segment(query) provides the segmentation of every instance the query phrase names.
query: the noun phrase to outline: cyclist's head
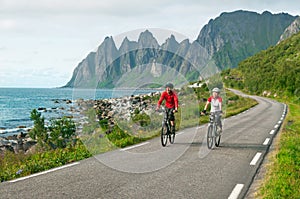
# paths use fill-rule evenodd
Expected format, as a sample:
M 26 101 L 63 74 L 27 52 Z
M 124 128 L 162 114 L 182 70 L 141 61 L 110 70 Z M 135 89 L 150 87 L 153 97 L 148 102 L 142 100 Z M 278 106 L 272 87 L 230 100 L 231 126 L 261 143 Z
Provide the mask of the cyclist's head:
M 171 83 L 167 83 L 165 87 L 171 89 L 175 88 L 173 87 L 175 86 Z
M 166 87 L 166 91 L 170 94 L 172 89 L 174 88 L 174 85 L 171 83 L 167 83 L 165 87 Z
M 211 91 L 213 92 L 213 96 L 217 96 L 220 92 L 220 89 L 216 87 Z
M 216 87 L 211 91 L 213 92 L 220 93 L 220 89 Z

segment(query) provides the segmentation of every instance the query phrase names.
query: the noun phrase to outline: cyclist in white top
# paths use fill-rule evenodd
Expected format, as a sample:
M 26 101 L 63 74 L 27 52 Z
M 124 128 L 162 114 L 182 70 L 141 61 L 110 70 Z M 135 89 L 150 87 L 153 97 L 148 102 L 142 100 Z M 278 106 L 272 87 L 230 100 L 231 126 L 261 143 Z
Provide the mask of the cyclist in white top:
M 218 118 L 218 123 L 221 129 L 222 129 L 221 116 L 220 114 L 222 113 L 222 99 L 219 95 L 220 93 L 220 89 L 218 88 L 214 88 L 212 91 L 212 96 L 209 97 L 207 101 L 203 111 L 202 110 L 201 115 L 205 115 L 209 104 L 211 104 L 211 108 L 210 112 L 212 113 L 216 113 L 216 115 Z

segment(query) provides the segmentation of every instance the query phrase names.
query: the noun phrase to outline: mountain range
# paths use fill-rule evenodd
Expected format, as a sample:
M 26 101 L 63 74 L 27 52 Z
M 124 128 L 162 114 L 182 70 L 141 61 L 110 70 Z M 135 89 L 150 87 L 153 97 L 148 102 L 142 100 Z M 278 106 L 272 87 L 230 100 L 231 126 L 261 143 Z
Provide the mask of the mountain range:
M 141 32 L 137 41 L 130 41 L 126 36 L 123 40 L 119 48 L 117 48 L 113 37 L 106 37 L 98 48 L 96 52 L 90 52 L 86 58 L 82 60 L 74 70 L 72 78 L 64 87 L 85 88 L 107 88 L 130 87 L 147 87 L 150 85 L 160 86 L 165 84 L 166 82 L 171 81 L 178 85 L 210 76 L 227 68 L 233 68 L 237 67 L 238 63 L 248 57 L 277 44 L 281 40 L 292 34 L 299 27 L 298 16 L 292 16 L 286 13 L 274 14 L 266 11 L 261 14 L 253 12 L 239 10 L 234 12 L 227 13 L 223 13 L 215 19 L 211 19 L 208 24 L 202 28 L 196 40 L 191 42 L 187 39 L 178 42 L 173 34 L 160 45 L 157 40 L 149 30 Z

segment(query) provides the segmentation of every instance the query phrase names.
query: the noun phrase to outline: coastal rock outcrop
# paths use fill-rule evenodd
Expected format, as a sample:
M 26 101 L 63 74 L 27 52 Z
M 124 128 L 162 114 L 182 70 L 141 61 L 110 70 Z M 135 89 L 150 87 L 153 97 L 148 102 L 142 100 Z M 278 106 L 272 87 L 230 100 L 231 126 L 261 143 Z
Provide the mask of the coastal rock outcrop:
M 5 137 L 0 137 L 0 154 L 4 153 L 6 151 L 10 151 L 16 153 L 25 153 L 31 149 L 37 142 L 29 137 L 28 134 L 20 133 L 21 134 Z
M 89 101 L 79 100 L 77 101 L 77 105 L 81 107 L 81 110 L 87 110 L 93 108 L 96 112 L 98 121 L 106 120 L 109 127 L 106 133 L 110 133 L 110 131 L 114 126 L 118 122 L 115 120 L 121 120 L 129 122 L 135 114 L 148 113 L 155 110 L 156 105 L 157 101 L 152 99 L 156 99 L 155 96 L 159 96 L 161 92 L 155 92 L 150 94 L 138 95 L 133 95 L 125 97 L 119 98 L 106 99 L 96 100 L 87 100 Z

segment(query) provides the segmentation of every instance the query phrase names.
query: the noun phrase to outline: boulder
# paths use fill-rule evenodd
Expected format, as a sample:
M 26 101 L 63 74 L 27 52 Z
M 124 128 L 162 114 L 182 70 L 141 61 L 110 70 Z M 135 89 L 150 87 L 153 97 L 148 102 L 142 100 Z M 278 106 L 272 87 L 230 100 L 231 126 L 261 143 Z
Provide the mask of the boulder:
M 7 136 L 7 139 L 10 140 L 18 140 L 17 135 L 12 135 L 14 136 Z
M 22 139 L 18 139 L 17 143 L 13 145 L 14 152 L 17 153 L 24 152 L 23 145 L 23 140 Z
M 23 132 L 20 132 L 17 136 L 18 139 L 23 138 L 25 138 L 27 134 Z
M 0 147 L 8 145 L 10 142 L 5 138 L 0 137 Z
M 107 114 L 108 117 L 113 117 L 114 113 L 114 111 L 109 111 Z
M 32 147 L 37 144 L 37 142 L 33 140 L 27 140 L 29 141 L 24 141 L 23 146 L 23 150 L 26 152 L 27 151 Z
M 10 145 L 6 145 L 4 146 L 0 146 L 0 150 L 3 152 L 7 151 L 14 152 L 14 148 Z

